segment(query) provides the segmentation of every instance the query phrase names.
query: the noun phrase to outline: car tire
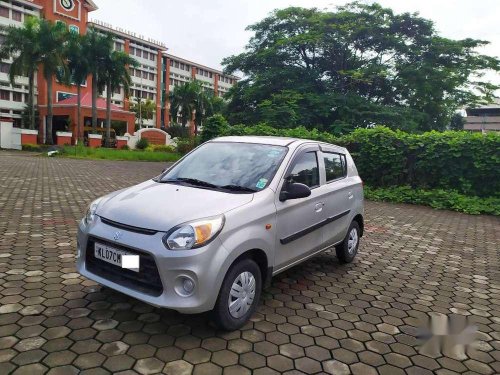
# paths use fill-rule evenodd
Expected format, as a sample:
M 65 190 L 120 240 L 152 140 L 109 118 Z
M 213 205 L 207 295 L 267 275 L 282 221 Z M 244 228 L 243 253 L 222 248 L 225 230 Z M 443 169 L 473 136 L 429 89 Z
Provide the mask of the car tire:
M 218 328 L 228 331 L 233 331 L 238 329 L 245 325 L 255 311 L 260 299 L 262 284 L 261 272 L 259 267 L 252 259 L 243 259 L 232 266 L 226 275 L 221 287 L 217 301 L 212 313 L 212 321 Z
M 336 246 L 336 251 L 337 257 L 341 263 L 351 263 L 356 256 L 358 251 L 360 239 L 360 229 L 359 224 L 355 221 L 353 221 L 348 229 L 347 234 L 345 238 L 342 243 Z

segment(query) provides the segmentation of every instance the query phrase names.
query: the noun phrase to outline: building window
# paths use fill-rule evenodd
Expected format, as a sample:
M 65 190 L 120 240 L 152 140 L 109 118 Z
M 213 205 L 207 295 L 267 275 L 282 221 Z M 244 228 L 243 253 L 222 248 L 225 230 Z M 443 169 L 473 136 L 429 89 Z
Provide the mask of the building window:
M 170 66 L 173 67 L 174 65 L 174 61 L 172 60 L 170 60 Z
M 0 73 L 9 73 L 10 69 L 10 64 L 6 63 L 0 62 Z
M 151 61 L 155 61 L 155 54 L 154 53 L 150 53 L 150 59 Z
M 21 22 L 22 20 L 22 13 L 18 11 L 14 10 L 12 10 L 12 18 L 13 20 Z
M 155 75 L 153 73 L 149 73 L 149 80 L 154 81 L 155 79 Z
M 0 17 L 10 18 L 9 13 L 9 9 L 5 7 L 1 6 L 0 7 Z
M 136 49 L 135 51 L 135 55 L 138 57 L 142 57 L 142 51 L 140 49 Z
M 135 48 L 134 47 L 130 47 L 130 55 L 135 55 Z
M 23 94 L 19 92 L 13 92 L 13 101 L 18 102 L 22 102 L 22 100 Z
M 117 42 L 115 44 L 115 50 L 120 51 L 122 51 L 122 44 Z
M 80 30 L 78 26 L 74 25 L 70 25 L 69 27 L 69 31 L 76 34 L 79 34 Z
M 179 62 L 177 60 L 175 63 L 175 68 L 179 68 L 180 66 Z
M 121 92 L 121 88 L 117 87 L 119 88 L 117 88 L 114 90 L 114 94 L 118 94 L 118 96 Z
M 5 100 L 9 101 L 10 99 L 10 92 L 6 90 L 0 90 L 0 100 Z
M 144 79 L 148 79 L 148 73 L 144 71 L 142 73 L 142 78 Z

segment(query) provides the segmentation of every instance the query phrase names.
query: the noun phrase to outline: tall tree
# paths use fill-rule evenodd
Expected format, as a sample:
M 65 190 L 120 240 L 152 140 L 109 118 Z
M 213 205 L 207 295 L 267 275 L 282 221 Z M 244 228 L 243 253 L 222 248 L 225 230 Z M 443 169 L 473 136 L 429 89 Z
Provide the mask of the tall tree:
M 98 94 L 104 91 L 106 84 L 106 78 L 105 80 L 107 66 L 109 58 L 113 50 L 113 37 L 111 34 L 99 32 L 91 27 L 87 33 L 88 51 L 87 57 L 90 64 L 90 68 L 92 79 L 92 126 L 94 131 L 96 130 L 98 118 L 97 106 Z
M 46 133 L 46 143 L 52 146 L 53 142 L 53 81 L 56 75 L 63 72 L 63 76 L 67 74 L 67 63 L 64 52 L 68 38 L 68 32 L 64 23 L 54 23 L 48 20 L 40 19 L 39 30 L 39 41 L 41 53 L 40 61 L 43 66 L 42 71 L 47 84 L 47 110 Z
M 178 122 L 180 116 L 182 125 L 186 127 L 187 121 L 194 121 L 196 135 L 198 127 L 206 117 L 211 116 L 213 112 L 212 107 L 212 101 L 211 96 L 207 92 L 200 81 L 194 80 L 180 86 L 176 86 L 170 96 L 171 110 L 171 116 L 174 122 Z
M 105 69 L 101 74 L 106 86 L 106 109 L 107 107 L 106 116 L 106 147 L 110 147 L 111 117 L 111 100 L 114 91 L 121 87 L 124 89 L 124 96 L 128 97 L 129 90 L 131 83 L 131 77 L 129 73 L 129 66 L 135 67 L 139 65 L 137 61 L 126 53 L 119 51 L 113 51 L 106 60 L 104 65 Z
M 474 39 L 452 40 L 439 36 L 432 22 L 411 13 L 398 14 L 375 3 L 370 5 L 354 2 L 330 11 L 292 7 L 276 11 L 261 21 L 247 28 L 254 33 L 244 53 L 226 58 L 223 63 L 228 74 L 240 70 L 246 77 L 231 89 L 228 113 L 230 122 L 256 123 L 265 120 L 283 127 L 292 127 L 298 124 L 325 130 L 348 129 L 378 124 L 418 131 L 446 128 L 457 107 L 492 99 L 491 93 L 500 87 L 481 80 L 482 73 L 489 70 L 500 71 L 500 60 L 480 54 L 476 50 L 489 42 Z
M 14 86 L 18 76 L 28 76 L 28 105 L 27 109 L 28 113 L 27 117 L 29 129 L 35 129 L 35 95 L 34 84 L 36 71 L 41 60 L 41 52 L 39 42 L 39 19 L 32 17 L 28 17 L 22 27 L 12 26 L 0 26 L 0 31 L 5 34 L 5 38 L 2 44 L 0 44 L 0 60 L 12 58 L 9 73 L 9 78 L 12 86 Z M 22 127 L 25 125 L 23 120 Z
M 90 48 L 89 41 L 86 35 L 81 35 L 77 33 L 70 33 L 69 42 L 66 51 L 66 57 L 68 62 L 69 76 L 67 82 L 70 85 L 76 85 L 77 89 L 77 122 L 76 126 L 77 130 L 77 136 L 79 143 L 83 143 L 83 136 L 84 134 L 81 119 L 81 95 L 82 87 L 86 81 L 91 71 L 91 65 L 88 57 Z
M 142 129 L 144 119 L 145 120 L 149 120 L 153 119 L 155 113 L 157 108 L 156 104 L 153 100 L 149 99 L 144 100 L 141 98 L 137 97 L 135 102 L 131 103 L 130 111 L 134 112 L 136 115 L 137 122 Z

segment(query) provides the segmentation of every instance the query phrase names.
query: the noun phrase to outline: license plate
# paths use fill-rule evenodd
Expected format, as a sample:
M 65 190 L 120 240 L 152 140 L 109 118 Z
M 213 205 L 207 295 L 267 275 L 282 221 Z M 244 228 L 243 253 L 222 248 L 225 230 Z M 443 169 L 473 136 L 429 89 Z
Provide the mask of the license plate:
M 136 255 L 129 252 L 121 250 L 99 243 L 95 243 L 95 258 L 101 260 L 119 267 L 122 267 L 122 257 L 126 255 Z M 140 269 L 129 269 L 138 273 Z

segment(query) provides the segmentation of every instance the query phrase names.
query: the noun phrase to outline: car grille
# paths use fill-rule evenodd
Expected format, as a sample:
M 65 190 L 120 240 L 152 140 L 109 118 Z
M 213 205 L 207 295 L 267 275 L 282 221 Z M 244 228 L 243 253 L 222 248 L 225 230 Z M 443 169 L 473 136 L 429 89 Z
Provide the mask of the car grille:
M 160 296 L 163 292 L 163 287 L 154 257 L 149 254 L 125 247 L 99 239 L 90 238 L 87 245 L 86 258 L 86 267 L 88 271 L 98 276 L 123 286 L 152 296 Z M 96 258 L 94 252 L 96 241 L 114 248 L 128 252 L 131 254 L 140 256 L 140 268 L 138 273 L 106 262 Z

